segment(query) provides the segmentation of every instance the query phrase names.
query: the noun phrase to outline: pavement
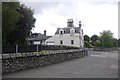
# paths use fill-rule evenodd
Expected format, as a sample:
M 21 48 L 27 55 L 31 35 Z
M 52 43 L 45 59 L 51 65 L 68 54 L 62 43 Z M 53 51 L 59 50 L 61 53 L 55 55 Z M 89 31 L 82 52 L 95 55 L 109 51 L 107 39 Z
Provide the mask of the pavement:
M 19 71 L 14 73 L 3 75 L 3 78 L 118 78 L 118 53 L 117 51 L 109 52 L 101 52 L 93 51 L 89 51 L 89 55 L 85 57 L 72 60 L 67 61 L 60 63 L 55 64 L 37 68 L 25 70 L 23 71 Z

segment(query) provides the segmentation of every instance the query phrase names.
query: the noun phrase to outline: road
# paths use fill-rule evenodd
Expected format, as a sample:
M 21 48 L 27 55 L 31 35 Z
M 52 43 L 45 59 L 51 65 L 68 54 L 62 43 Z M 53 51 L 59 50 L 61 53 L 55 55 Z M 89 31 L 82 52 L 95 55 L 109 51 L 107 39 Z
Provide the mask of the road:
M 3 74 L 3 78 L 118 78 L 118 52 L 114 51 L 116 52 L 101 52 L 89 51 L 89 56 L 88 56 L 81 58 L 76 59 L 64 62 L 52 65 L 41 67 L 27 70 L 21 71 L 15 73 L 4 75 Z

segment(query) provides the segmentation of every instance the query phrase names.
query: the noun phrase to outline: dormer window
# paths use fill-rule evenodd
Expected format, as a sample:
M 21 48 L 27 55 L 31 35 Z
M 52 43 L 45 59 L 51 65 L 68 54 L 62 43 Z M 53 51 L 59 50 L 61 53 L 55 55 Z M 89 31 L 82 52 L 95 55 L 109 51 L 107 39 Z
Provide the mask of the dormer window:
M 63 31 L 60 31 L 60 34 L 63 34 Z
M 64 34 L 64 30 L 62 29 L 60 29 L 59 32 L 59 34 Z
M 75 33 L 75 29 L 73 28 L 71 28 L 70 31 L 71 34 L 74 34 Z

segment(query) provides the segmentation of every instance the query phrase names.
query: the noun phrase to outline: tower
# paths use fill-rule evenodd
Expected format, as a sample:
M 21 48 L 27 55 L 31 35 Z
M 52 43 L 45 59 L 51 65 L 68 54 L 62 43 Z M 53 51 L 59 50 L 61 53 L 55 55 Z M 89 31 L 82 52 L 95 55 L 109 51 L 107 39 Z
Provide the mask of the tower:
M 67 27 L 73 27 L 73 23 L 74 23 L 73 19 L 68 19 L 67 23 Z

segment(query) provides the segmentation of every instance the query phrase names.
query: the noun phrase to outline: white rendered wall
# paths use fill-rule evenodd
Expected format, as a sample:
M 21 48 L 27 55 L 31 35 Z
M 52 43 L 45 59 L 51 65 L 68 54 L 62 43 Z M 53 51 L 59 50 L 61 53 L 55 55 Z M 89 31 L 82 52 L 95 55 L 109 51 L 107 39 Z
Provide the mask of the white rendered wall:
M 60 42 L 61 39 L 63 41 L 63 45 L 71 46 L 80 47 L 80 44 L 79 33 L 75 33 L 75 34 L 70 35 L 72 34 L 61 34 L 63 35 L 57 34 L 55 35 L 45 41 L 46 46 L 47 45 L 51 44 L 51 43 L 48 43 L 48 42 L 54 42 L 54 44 L 52 43 L 53 46 L 54 45 L 61 45 Z M 74 44 L 71 44 L 71 40 L 74 40 Z
M 40 44 L 40 41 L 34 41 L 34 44 Z
M 83 35 L 81 28 L 80 30 L 80 39 L 81 43 L 80 41 L 81 47 L 84 47 L 84 33 Z

